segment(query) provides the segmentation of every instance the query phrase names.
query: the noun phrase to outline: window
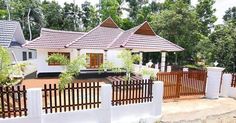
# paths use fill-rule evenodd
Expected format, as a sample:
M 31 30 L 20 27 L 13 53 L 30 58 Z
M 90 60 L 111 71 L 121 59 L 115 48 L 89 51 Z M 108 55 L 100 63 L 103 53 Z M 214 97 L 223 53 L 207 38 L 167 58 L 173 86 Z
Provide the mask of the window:
M 87 53 L 88 59 L 87 57 L 88 68 L 99 68 L 99 67 L 103 62 L 103 54 L 101 53 Z
M 22 54 L 23 61 L 27 60 L 27 52 L 23 51 Z
M 28 52 L 29 59 L 32 59 L 32 52 Z
M 48 52 L 48 56 L 52 55 L 53 54 L 61 54 L 68 58 L 69 60 L 70 58 L 70 53 L 68 52 Z M 60 63 L 54 62 L 49 62 L 48 64 L 49 66 L 53 66 L 62 65 Z

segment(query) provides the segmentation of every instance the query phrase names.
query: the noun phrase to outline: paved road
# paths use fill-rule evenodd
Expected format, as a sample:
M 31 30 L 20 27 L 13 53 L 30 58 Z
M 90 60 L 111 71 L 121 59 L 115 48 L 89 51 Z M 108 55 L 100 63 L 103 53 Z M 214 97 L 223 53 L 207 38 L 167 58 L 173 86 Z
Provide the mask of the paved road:
M 162 123 L 236 123 L 236 100 L 231 98 L 221 98 L 217 100 L 201 99 L 181 100 L 182 101 L 164 103 L 163 106 L 163 112 Z

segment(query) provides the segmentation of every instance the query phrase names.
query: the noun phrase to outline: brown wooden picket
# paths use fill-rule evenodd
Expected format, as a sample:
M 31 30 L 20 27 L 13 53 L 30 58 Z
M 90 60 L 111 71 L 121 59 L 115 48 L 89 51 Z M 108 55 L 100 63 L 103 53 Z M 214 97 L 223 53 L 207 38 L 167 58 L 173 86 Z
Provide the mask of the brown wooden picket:
M 132 80 L 130 81 L 113 81 L 112 84 L 112 105 L 114 106 L 130 104 L 140 103 L 147 102 L 151 102 L 152 100 L 152 88 L 153 82 L 150 80 Z
M 60 112 L 64 112 L 74 110 L 80 110 L 87 109 L 98 108 L 99 107 L 101 102 L 100 103 L 99 92 L 101 87 L 99 84 L 99 82 L 88 82 L 84 83 L 76 83 L 68 84 L 63 90 L 59 90 L 58 85 L 55 84 L 53 85 L 50 84 L 48 85 L 45 84 L 43 90 L 42 88 L 43 94 L 43 108 L 46 114 L 47 113 Z
M 26 91 L 25 86 L 13 86 L 9 87 L 0 87 L 0 118 L 4 118 L 8 117 L 8 118 L 12 117 L 21 116 L 27 116 L 26 98 Z

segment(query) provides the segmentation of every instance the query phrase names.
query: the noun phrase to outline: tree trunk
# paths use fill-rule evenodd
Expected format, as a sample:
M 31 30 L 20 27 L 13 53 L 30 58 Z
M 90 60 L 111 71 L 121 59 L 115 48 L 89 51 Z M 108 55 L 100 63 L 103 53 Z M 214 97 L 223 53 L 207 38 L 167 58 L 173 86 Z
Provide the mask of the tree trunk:
M 32 36 L 30 24 L 30 16 L 31 8 L 29 8 L 27 17 L 28 25 L 29 34 L 30 38 L 29 36 L 29 41 L 33 40 L 32 39 Z
M 6 2 L 5 0 L 7 9 L 8 13 L 8 19 L 10 22 L 11 18 L 10 13 L 10 9 L 8 1 L 6 0 Z

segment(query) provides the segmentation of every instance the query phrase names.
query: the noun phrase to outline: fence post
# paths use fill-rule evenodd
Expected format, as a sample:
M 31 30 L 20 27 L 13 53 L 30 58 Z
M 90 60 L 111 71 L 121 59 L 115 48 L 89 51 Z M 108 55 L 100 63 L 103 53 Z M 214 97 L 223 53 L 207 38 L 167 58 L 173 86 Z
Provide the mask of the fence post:
M 206 97 L 210 99 L 218 99 L 219 97 L 219 93 L 221 78 L 222 72 L 224 69 L 225 68 L 215 67 L 208 67 L 207 70 L 208 79 L 207 84 Z
M 153 116 L 157 116 L 161 115 L 162 109 L 163 98 L 163 94 L 164 86 L 163 81 L 153 81 L 153 90 L 152 88 L 153 97 L 152 104 L 153 102 L 152 114 Z
M 112 88 L 111 84 L 102 84 L 101 87 L 101 109 L 103 113 L 103 115 L 102 113 L 103 117 L 101 117 L 100 123 L 111 123 L 111 110 L 112 104 L 111 106 L 112 98 Z
M 33 88 L 31 89 L 27 89 L 27 101 L 28 117 L 29 117 L 34 119 L 34 123 L 41 123 L 42 107 L 42 89 L 40 88 Z
M 224 97 L 228 97 L 229 96 L 228 93 L 231 86 L 232 78 L 232 74 L 228 73 L 224 73 L 226 74 L 223 74 L 222 80 L 221 91 L 220 96 Z

